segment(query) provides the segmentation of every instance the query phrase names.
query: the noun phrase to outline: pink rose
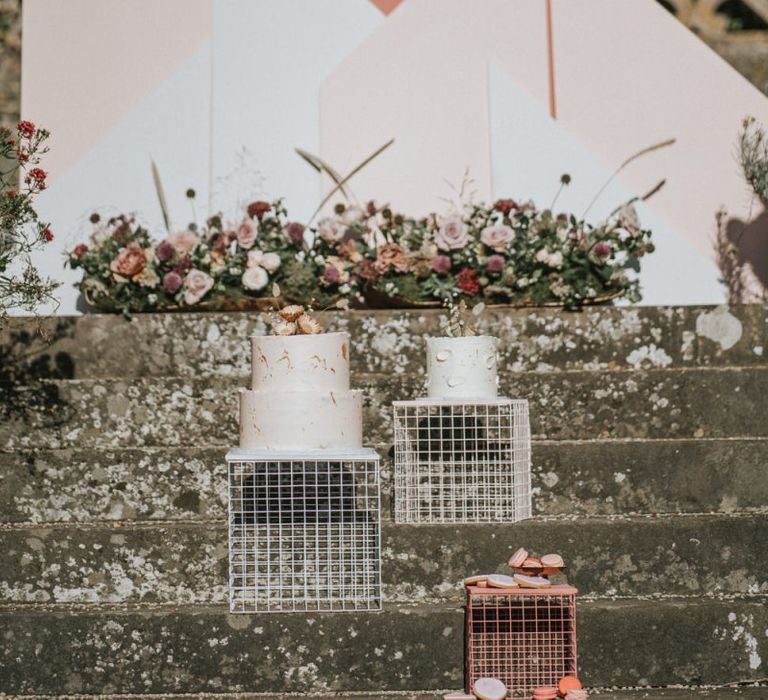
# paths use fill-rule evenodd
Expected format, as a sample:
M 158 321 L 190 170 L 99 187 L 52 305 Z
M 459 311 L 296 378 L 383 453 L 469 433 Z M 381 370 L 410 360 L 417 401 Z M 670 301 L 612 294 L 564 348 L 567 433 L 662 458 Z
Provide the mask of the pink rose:
M 335 219 L 330 217 L 325 217 L 318 222 L 317 233 L 322 239 L 329 243 L 335 243 L 341 240 L 344 236 L 346 232 L 346 228 L 342 223 Z
M 447 274 L 450 270 L 451 266 L 451 260 L 448 256 L 442 255 L 438 255 L 433 258 L 431 262 L 431 266 L 432 270 L 438 274 L 443 275 Z
M 500 255 L 490 255 L 487 260 L 487 270 L 490 272 L 496 273 L 500 272 L 504 269 L 505 261 L 504 257 Z
M 110 269 L 117 276 L 125 278 L 131 278 L 142 272 L 146 265 L 147 261 L 145 252 L 137 243 L 131 243 L 124 248 L 110 264 Z
M 167 273 L 163 278 L 163 287 L 166 292 L 173 295 L 178 291 L 182 284 L 182 277 L 177 273 L 172 271 Z
M 255 243 L 258 233 L 258 229 L 257 225 L 253 220 L 246 218 L 241 223 L 236 233 L 236 238 L 239 246 L 246 250 L 250 249 Z
M 188 305 L 194 305 L 202 299 L 212 287 L 214 282 L 213 278 L 201 270 L 195 269 L 191 269 L 184 280 L 185 293 L 184 294 L 184 302 Z
M 502 252 L 507 248 L 509 243 L 514 237 L 514 232 L 512 228 L 506 225 L 493 225 L 485 227 L 482 231 L 480 238 L 483 243 L 497 252 Z
M 257 266 L 246 269 L 241 280 L 243 287 L 249 290 L 257 291 L 263 289 L 268 284 L 269 280 L 268 274 L 264 268 Z
M 188 230 L 183 231 L 171 234 L 167 237 L 167 241 L 172 245 L 175 250 L 181 254 L 185 254 L 191 252 L 199 243 L 199 237 L 194 231 Z
M 471 239 L 467 227 L 459 215 L 452 215 L 454 216 L 444 217 L 440 220 L 438 230 L 435 234 L 434 240 L 440 249 L 444 250 L 459 249 L 464 247 Z

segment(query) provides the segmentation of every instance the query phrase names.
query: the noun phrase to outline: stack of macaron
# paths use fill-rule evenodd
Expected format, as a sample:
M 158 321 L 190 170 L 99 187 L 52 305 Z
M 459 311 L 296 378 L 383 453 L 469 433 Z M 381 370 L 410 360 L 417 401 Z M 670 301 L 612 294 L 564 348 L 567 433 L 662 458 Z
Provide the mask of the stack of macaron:
M 461 693 L 448 693 L 443 696 L 443 700 L 506 700 L 507 696 L 507 689 L 503 682 L 495 678 L 486 677 L 477 679 L 474 683 L 471 694 Z
M 582 684 L 576 676 L 565 676 L 559 680 L 557 686 L 544 686 L 538 687 L 533 690 L 532 700 L 558 700 L 562 698 L 566 700 L 587 700 L 587 692 L 582 689 Z M 503 682 L 495 678 L 478 678 L 473 685 L 471 694 L 460 692 L 443 694 L 443 700 L 505 700 L 507 696 L 507 689 Z
M 539 558 L 532 556 L 525 548 L 520 548 L 511 555 L 508 563 L 513 572 L 512 576 L 500 574 L 480 575 L 470 576 L 464 580 L 465 586 L 491 587 L 498 588 L 546 588 L 551 586 L 550 576 L 560 574 L 565 567 L 563 558 L 558 554 L 547 554 Z

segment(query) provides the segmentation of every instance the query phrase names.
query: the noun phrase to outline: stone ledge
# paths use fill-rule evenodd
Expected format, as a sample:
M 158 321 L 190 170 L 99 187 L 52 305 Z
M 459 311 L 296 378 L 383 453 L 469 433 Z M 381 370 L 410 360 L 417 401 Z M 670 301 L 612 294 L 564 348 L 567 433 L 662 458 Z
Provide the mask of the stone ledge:
M 201 693 L 357 691 L 418 690 L 461 687 L 463 671 L 463 612 L 457 608 L 432 608 L 364 614 L 233 616 L 217 609 L 162 613 L 113 613 L 1 612 L 0 625 L 5 643 L 0 649 L 0 692 L 19 694 L 96 693 Z M 578 628 L 581 678 L 590 685 L 608 687 L 695 685 L 756 680 L 765 676 L 758 659 L 768 655 L 768 611 L 763 601 L 701 601 L 585 602 L 579 605 Z
M 669 440 L 556 442 L 533 441 L 534 512 L 538 515 L 606 515 L 642 513 L 691 512 L 700 513 L 764 510 L 768 501 L 768 479 L 763 478 L 768 460 L 768 439 L 720 439 L 712 440 Z M 146 448 L 33 450 L 0 455 L 0 522 L 94 522 L 108 520 L 191 520 L 226 517 L 226 470 L 223 447 L 162 447 Z M 385 459 L 383 470 L 384 518 L 389 516 L 391 488 L 391 460 Z M 378 451 L 385 457 L 390 445 L 377 445 Z
M 768 425 L 763 410 L 768 389 L 768 367 L 745 369 L 707 369 L 665 370 L 508 374 L 502 378 L 502 394 L 530 398 L 532 431 L 537 439 L 768 437 Z M 148 379 L 130 380 L 89 380 L 57 381 L 58 401 L 25 418 L 17 417 L 0 424 L 0 449 L 15 451 L 33 448 L 175 446 L 200 444 L 230 446 L 237 442 L 236 416 L 239 382 L 231 379 Z M 367 445 L 392 442 L 392 400 L 415 398 L 421 394 L 419 383 L 399 375 L 357 375 L 354 383 L 365 391 L 364 430 Z
M 768 364 L 767 307 L 754 305 L 733 307 L 597 307 L 574 313 L 555 309 L 489 309 L 480 320 L 480 330 L 500 336 L 503 368 L 515 372 L 563 369 L 614 369 L 621 368 L 743 365 Z M 98 378 L 148 376 L 246 376 L 250 361 L 249 334 L 265 332 L 259 314 L 235 313 L 200 313 L 196 314 L 140 314 L 130 322 L 117 315 L 92 315 L 46 319 L 44 326 L 54 341 L 50 347 L 39 347 L 39 356 L 55 363 L 56 358 L 78 378 Z M 400 373 L 408 366 L 424 367 L 423 335 L 439 334 L 442 311 L 359 311 L 346 314 L 328 314 L 325 319 L 330 329 L 349 331 L 353 340 L 352 365 L 355 372 Z M 21 318 L 0 334 L 0 346 L 8 343 L 15 334 L 35 328 L 36 322 Z M 140 352 L 125 352 L 125 348 L 141 348 Z
M 593 596 L 728 595 L 768 593 L 768 571 L 755 564 L 768 559 L 768 515 L 534 519 L 511 525 L 385 525 L 382 529 L 382 570 L 384 595 L 389 606 L 463 600 L 462 578 L 473 573 L 509 572 L 505 561 L 520 544 L 540 553 L 555 551 L 567 553 L 567 579 L 583 593 Z M 48 528 L 0 529 L 0 594 L 5 603 L 134 603 L 196 605 L 227 602 L 227 531 L 225 522 L 198 524 Z

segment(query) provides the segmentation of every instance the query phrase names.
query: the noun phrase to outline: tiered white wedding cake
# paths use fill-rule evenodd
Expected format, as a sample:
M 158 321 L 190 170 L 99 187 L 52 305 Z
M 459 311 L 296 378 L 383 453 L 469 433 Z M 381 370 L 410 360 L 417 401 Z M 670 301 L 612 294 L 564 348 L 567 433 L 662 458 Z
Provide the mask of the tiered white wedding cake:
M 306 335 L 252 336 L 252 388 L 242 390 L 240 397 L 240 447 L 263 450 L 340 449 L 362 447 L 362 391 L 349 389 L 349 336 L 345 333 L 318 333 Z

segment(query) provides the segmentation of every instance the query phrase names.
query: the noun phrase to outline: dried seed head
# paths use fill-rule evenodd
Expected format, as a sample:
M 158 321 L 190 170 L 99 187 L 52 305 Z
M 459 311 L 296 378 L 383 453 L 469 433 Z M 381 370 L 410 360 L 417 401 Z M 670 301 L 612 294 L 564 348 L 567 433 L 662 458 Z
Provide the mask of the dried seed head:
M 289 305 L 279 310 L 278 314 L 285 320 L 291 322 L 295 321 L 304 314 L 304 310 L 303 306 L 297 305 Z
M 316 319 L 306 315 L 303 315 L 297 319 L 296 324 L 300 333 L 305 334 L 318 334 L 322 332 L 322 327 Z
M 272 330 L 274 335 L 285 336 L 295 335 L 297 332 L 297 324 L 289 321 L 278 321 L 272 326 Z

